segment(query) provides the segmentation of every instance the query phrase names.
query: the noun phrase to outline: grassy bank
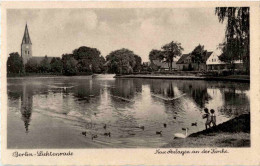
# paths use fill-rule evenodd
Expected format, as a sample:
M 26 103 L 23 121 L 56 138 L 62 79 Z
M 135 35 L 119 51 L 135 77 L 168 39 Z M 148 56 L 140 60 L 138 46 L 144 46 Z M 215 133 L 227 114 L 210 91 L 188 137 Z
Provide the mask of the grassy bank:
M 171 147 L 250 147 L 250 114 L 245 114 L 238 117 L 218 125 L 218 126 L 189 135 L 186 139 L 174 139 L 168 144 L 162 147 L 168 148 Z

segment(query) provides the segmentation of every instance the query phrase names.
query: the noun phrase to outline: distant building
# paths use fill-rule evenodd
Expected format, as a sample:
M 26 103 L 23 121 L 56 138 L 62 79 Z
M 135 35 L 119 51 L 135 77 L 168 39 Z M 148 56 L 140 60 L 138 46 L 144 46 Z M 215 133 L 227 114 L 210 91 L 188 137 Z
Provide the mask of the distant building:
M 222 70 L 227 69 L 229 68 L 229 64 L 226 63 L 219 60 L 219 55 L 218 55 L 215 53 L 213 53 L 207 60 L 206 62 L 207 70 Z M 241 60 L 237 60 L 233 62 L 234 64 L 235 69 L 242 69 L 243 67 L 243 61 Z
M 207 52 L 205 56 L 202 57 L 202 62 L 198 64 L 193 61 L 192 62 L 192 58 L 191 54 L 183 54 L 177 62 L 176 65 L 177 63 L 177 69 L 180 70 L 190 70 L 188 69 L 197 70 L 206 70 L 206 62 L 209 57 L 210 57 L 213 52 Z
M 24 34 L 21 45 L 21 54 L 23 61 L 24 64 L 26 64 L 28 60 L 32 57 L 32 44 L 29 34 L 27 25 L 26 23 Z
M 24 34 L 21 45 L 21 54 L 23 61 L 24 65 L 25 64 L 27 63 L 29 59 L 32 59 L 35 60 L 39 65 L 40 63 L 45 57 L 46 56 L 40 56 L 42 57 L 37 56 L 33 56 L 32 53 L 32 44 L 29 33 L 27 24 L 26 23 Z M 49 64 L 54 57 L 48 57 L 47 57 Z M 55 57 L 55 59 L 56 58 L 58 57 Z
M 165 62 L 158 60 L 152 60 L 150 66 L 155 70 L 160 70 L 160 71 L 164 70 L 168 71 L 166 70 L 170 70 L 170 63 Z M 176 70 L 177 68 L 176 62 L 173 61 L 172 64 L 172 70 Z
M 44 58 L 44 56 L 40 57 L 31 57 L 31 59 L 32 59 L 36 62 L 38 63 L 36 64 L 40 64 L 41 60 L 42 61 L 46 56 L 49 63 L 50 63 L 53 58 L 58 58 L 56 57 L 48 57 L 47 54 Z
M 176 63 L 178 71 L 179 70 L 187 70 L 189 66 L 190 63 L 191 65 L 192 61 L 190 54 L 183 54 L 180 58 Z

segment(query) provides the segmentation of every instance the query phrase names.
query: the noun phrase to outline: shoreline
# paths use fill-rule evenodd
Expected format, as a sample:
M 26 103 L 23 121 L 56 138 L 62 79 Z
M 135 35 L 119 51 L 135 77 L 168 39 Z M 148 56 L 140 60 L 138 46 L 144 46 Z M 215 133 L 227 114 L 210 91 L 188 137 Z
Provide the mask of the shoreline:
M 174 139 L 169 143 L 163 146 L 163 148 L 182 147 L 250 147 L 250 114 L 244 114 L 220 124 L 215 127 L 212 127 L 206 130 L 204 130 L 188 135 L 188 137 L 184 139 Z
M 27 79 L 36 78 L 68 78 L 81 79 L 90 78 L 92 79 L 94 75 L 80 75 L 76 76 L 78 75 L 73 76 L 57 75 L 37 75 L 39 76 L 35 75 L 31 75 L 31 77 L 29 74 L 29 76 L 9 77 L 5 77 L 8 79 L 24 79 L 29 78 Z
M 241 82 L 250 83 L 250 77 L 249 79 L 245 78 L 241 78 L 233 76 L 229 77 L 230 76 L 224 77 L 215 77 L 197 76 L 191 76 L 185 75 L 187 76 L 171 75 L 122 75 L 118 76 L 118 75 L 114 77 L 117 78 L 136 78 L 153 79 L 164 79 L 181 80 L 198 80 L 215 81 L 226 81 Z

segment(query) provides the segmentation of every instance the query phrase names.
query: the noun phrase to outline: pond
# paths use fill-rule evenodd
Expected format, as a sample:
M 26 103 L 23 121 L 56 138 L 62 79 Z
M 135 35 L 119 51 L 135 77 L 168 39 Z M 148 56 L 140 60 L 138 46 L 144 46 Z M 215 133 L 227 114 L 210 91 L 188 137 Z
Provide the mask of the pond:
M 8 78 L 7 83 L 8 102 L 7 125 L 7 147 L 11 149 L 16 148 L 124 148 L 153 148 L 160 147 L 172 141 L 174 133 L 184 133 L 183 128 L 189 128 L 188 134 L 200 131 L 205 129 L 205 119 L 202 118 L 204 108 L 213 109 L 216 111 L 217 124 L 221 123 L 245 113 L 250 112 L 250 84 L 246 83 L 193 80 L 137 79 L 133 78 L 121 79 L 123 78 L 116 79 L 111 75 L 99 75 L 93 78 L 84 76 L 80 77 L 38 77 Z M 162 134 L 155 134 L 162 130 Z M 198 125 L 190 125 L 195 122 Z M 92 138 L 95 134 L 97 138 Z

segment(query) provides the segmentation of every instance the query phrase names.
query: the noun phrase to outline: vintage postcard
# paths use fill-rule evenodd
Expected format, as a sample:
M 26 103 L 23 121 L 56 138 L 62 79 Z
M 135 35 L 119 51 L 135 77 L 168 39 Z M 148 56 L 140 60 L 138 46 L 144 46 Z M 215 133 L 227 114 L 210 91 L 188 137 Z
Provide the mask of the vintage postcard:
M 37 2 L 15 1 L 17 2 L 1 2 L 1 152 L 2 164 L 23 165 L 260 165 L 260 98 L 259 94 L 260 80 L 260 2 L 198 2 L 77 2 L 45 1 Z

